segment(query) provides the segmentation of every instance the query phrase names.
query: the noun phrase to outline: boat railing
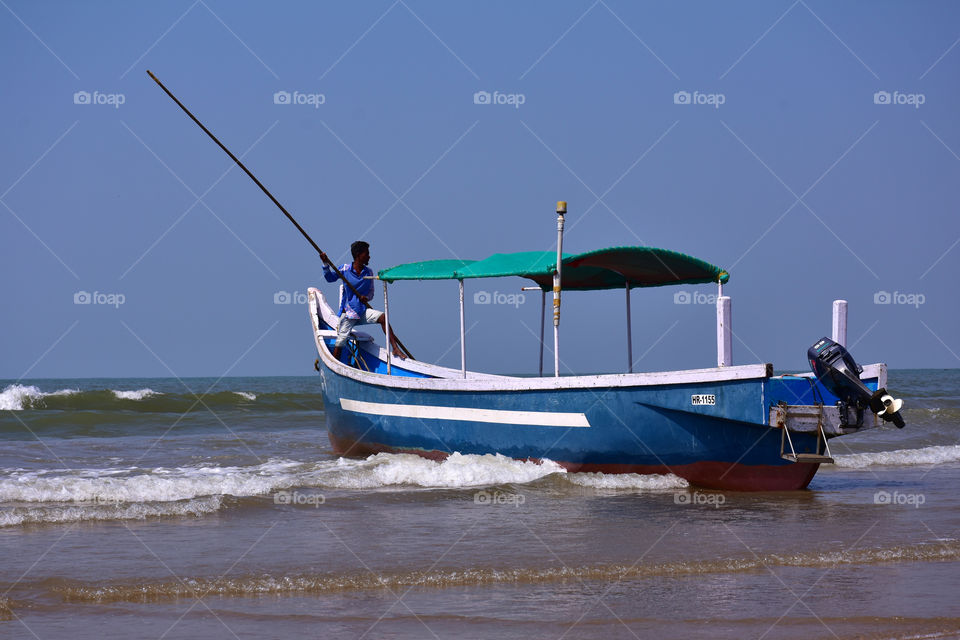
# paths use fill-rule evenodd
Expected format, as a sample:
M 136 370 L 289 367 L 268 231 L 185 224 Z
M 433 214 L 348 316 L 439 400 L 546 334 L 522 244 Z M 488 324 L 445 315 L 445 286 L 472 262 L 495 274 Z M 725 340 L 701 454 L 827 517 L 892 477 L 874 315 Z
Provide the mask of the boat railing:
M 332 354 L 326 344 L 326 340 L 337 337 L 337 331 L 332 328 L 338 325 L 338 317 L 333 311 L 320 290 L 312 287 L 308 289 L 309 295 L 309 310 L 318 348 L 322 347 L 332 359 Z M 394 365 L 411 372 L 434 378 L 462 378 L 462 371 L 408 358 L 400 361 L 394 360 Z M 350 335 L 356 339 L 356 347 L 372 358 L 386 362 L 388 355 L 387 349 L 377 343 L 373 335 L 355 330 Z M 467 372 L 467 379 L 502 379 L 512 377 L 478 372 Z M 330 329 L 322 328 L 320 322 Z

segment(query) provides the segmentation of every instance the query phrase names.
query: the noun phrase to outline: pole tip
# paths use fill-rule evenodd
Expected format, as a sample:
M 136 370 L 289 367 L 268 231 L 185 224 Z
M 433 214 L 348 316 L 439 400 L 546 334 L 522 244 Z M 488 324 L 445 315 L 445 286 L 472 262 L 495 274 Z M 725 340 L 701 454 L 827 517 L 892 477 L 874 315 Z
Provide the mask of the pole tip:
M 561 214 L 565 214 L 567 211 L 567 201 L 557 201 L 556 213 Z

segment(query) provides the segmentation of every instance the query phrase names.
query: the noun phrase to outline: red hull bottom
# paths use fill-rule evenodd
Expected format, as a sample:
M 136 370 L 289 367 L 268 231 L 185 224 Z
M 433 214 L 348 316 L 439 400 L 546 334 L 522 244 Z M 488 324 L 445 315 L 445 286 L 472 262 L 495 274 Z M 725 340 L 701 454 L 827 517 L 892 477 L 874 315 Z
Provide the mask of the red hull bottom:
M 570 472 L 598 472 L 614 474 L 633 473 L 645 475 L 670 473 L 685 479 L 692 485 L 704 488 L 737 491 L 788 491 L 805 489 L 818 470 L 820 464 L 804 463 L 792 463 L 781 465 L 746 465 L 734 463 L 705 461 L 669 467 L 665 465 L 594 464 L 573 463 L 556 460 L 555 462 Z M 373 443 L 361 443 L 338 438 L 328 432 L 335 454 L 347 456 L 364 456 L 380 453 L 407 453 L 438 461 L 444 460 L 450 454 L 437 450 L 404 449 Z

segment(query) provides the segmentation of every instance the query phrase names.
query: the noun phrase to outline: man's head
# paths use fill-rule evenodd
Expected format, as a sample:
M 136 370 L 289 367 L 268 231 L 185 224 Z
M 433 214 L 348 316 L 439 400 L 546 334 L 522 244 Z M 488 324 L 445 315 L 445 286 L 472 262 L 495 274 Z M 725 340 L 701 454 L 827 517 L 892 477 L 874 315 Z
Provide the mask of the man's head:
M 351 244 L 351 254 L 354 260 L 358 260 L 362 256 L 366 255 L 368 262 L 369 258 L 369 243 L 362 241 L 356 241 Z M 362 264 L 366 264 L 365 260 Z

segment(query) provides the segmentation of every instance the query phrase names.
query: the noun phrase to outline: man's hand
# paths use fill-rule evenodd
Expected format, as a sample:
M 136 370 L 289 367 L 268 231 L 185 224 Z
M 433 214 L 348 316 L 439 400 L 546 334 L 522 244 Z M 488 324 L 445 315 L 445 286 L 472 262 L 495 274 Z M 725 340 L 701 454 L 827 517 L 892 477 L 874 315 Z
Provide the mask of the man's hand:
M 365 304 L 367 304 L 369 299 L 368 297 L 361 295 L 360 294 L 359 299 Z
M 321 258 L 321 259 L 325 264 L 330 262 L 328 256 L 322 251 L 321 250 L 319 254 Z

